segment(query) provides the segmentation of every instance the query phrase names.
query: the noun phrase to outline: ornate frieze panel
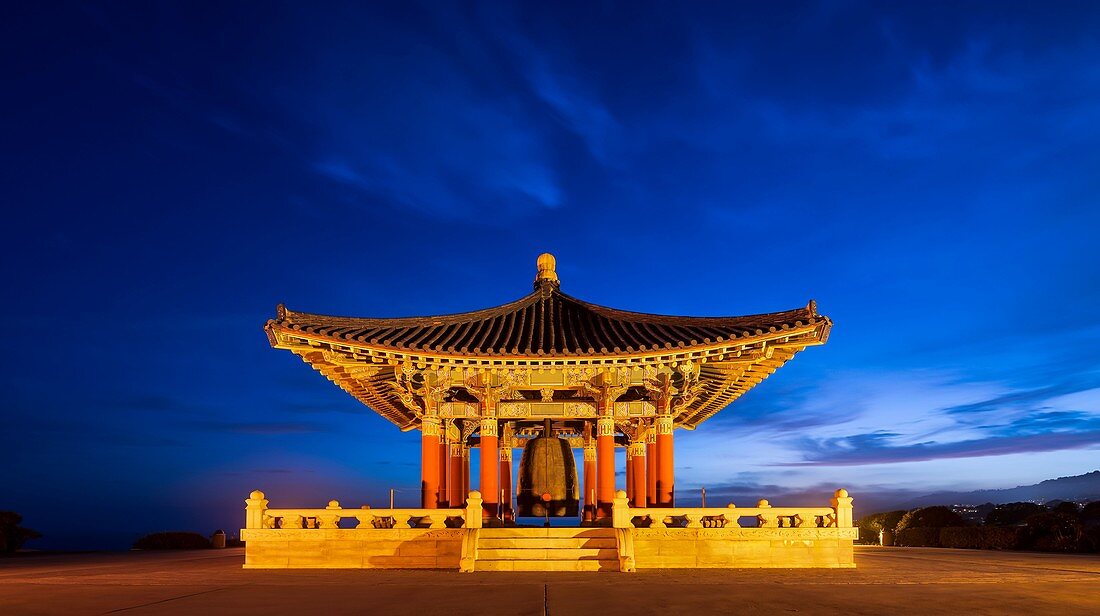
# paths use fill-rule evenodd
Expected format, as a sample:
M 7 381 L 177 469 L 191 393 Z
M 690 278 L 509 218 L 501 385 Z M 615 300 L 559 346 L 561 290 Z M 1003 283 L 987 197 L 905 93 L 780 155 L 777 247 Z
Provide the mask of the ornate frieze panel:
M 465 402 L 446 402 L 441 404 L 439 409 L 440 415 L 453 418 L 476 417 L 479 415 L 477 406 L 473 404 Z
M 584 418 L 597 416 L 597 409 L 594 403 L 588 402 L 566 402 L 564 405 L 564 411 L 563 415 L 566 417 L 577 417 Z
M 506 388 L 510 389 L 514 389 L 521 386 L 530 386 L 531 382 L 530 375 L 530 370 L 524 369 L 505 369 L 497 372 L 499 383 Z
M 497 416 L 503 418 L 525 418 L 531 416 L 531 404 L 526 402 L 502 402 L 497 405 Z
M 564 384 L 568 387 L 578 387 L 595 373 L 595 370 L 591 368 L 581 368 L 567 368 L 563 370 L 563 376 Z

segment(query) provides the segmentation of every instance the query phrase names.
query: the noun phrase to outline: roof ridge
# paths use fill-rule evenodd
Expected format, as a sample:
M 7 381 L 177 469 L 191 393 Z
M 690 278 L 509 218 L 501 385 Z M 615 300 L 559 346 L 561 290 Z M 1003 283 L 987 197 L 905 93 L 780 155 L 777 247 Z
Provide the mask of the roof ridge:
M 792 314 L 803 312 L 810 318 L 816 318 L 816 301 L 811 299 L 805 307 L 782 311 L 733 316 L 685 316 L 638 312 L 613 308 L 585 301 L 560 291 L 555 290 L 563 299 L 571 301 L 604 317 L 622 320 L 630 320 L 669 325 L 674 325 L 681 323 L 698 326 L 715 325 L 726 325 L 733 321 L 741 321 L 758 317 Z
M 340 316 L 291 310 L 281 303 L 277 307 L 277 320 L 294 323 L 295 317 L 307 319 L 311 318 L 321 318 L 333 323 L 346 323 L 350 326 L 371 327 L 405 327 L 429 325 L 450 325 L 497 316 L 518 310 L 543 299 L 541 290 L 536 290 L 531 293 L 511 302 L 497 306 L 472 311 L 439 315 L 396 317 L 358 317 Z

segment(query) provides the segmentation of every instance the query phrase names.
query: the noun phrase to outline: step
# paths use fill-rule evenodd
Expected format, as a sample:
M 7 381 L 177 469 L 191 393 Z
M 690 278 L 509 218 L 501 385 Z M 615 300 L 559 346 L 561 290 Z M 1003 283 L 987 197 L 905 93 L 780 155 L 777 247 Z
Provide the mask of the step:
M 477 561 L 506 560 L 531 561 L 536 560 L 558 561 L 567 560 L 611 560 L 616 561 L 618 556 L 617 548 L 601 549 L 571 549 L 559 548 L 555 549 L 527 548 L 486 548 L 479 545 L 477 555 Z
M 478 559 L 475 564 L 475 571 L 611 571 L 615 572 L 619 571 L 618 560 L 497 560 L 485 561 Z
M 609 538 L 615 539 L 614 529 L 600 528 L 553 527 L 551 528 L 482 528 L 479 533 L 479 537 L 496 539 L 501 538 Z
M 587 548 L 596 549 L 617 548 L 617 540 L 613 537 L 533 537 L 522 538 L 518 537 L 504 538 L 488 538 L 483 535 L 479 537 L 478 544 L 479 549 L 514 548 L 537 548 L 554 549 L 561 548 L 566 549 Z

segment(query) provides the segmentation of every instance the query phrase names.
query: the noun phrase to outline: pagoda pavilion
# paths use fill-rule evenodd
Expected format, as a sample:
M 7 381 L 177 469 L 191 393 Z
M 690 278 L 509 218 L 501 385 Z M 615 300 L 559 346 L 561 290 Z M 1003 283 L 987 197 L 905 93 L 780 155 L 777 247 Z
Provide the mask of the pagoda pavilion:
M 675 507 L 675 432 L 695 429 L 807 347 L 826 343 L 832 322 L 817 312 L 815 302 L 790 310 L 749 316 L 687 317 L 636 313 L 593 304 L 563 293 L 552 254 L 539 255 L 533 292 L 508 304 L 467 313 L 413 318 L 339 317 L 293 311 L 281 305 L 265 327 L 272 347 L 290 351 L 402 431 L 420 431 L 422 510 L 463 508 L 472 489 L 479 491 L 485 525 L 508 523 L 515 509 L 512 452 L 532 439 L 554 437 L 583 452 L 582 516 L 590 525 L 610 524 L 617 488 L 623 488 L 629 507 L 651 509 Z M 615 448 L 626 448 L 626 486 L 616 486 Z M 481 461 L 476 487 L 470 479 L 470 449 L 476 446 Z

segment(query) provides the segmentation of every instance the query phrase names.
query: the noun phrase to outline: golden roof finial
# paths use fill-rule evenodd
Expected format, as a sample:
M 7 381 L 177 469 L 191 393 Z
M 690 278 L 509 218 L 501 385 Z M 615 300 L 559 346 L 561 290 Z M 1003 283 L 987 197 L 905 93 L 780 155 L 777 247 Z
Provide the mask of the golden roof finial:
M 537 259 L 537 273 L 535 281 L 536 286 L 542 281 L 548 281 L 554 284 L 560 284 L 556 271 L 556 259 L 551 253 L 542 253 Z

